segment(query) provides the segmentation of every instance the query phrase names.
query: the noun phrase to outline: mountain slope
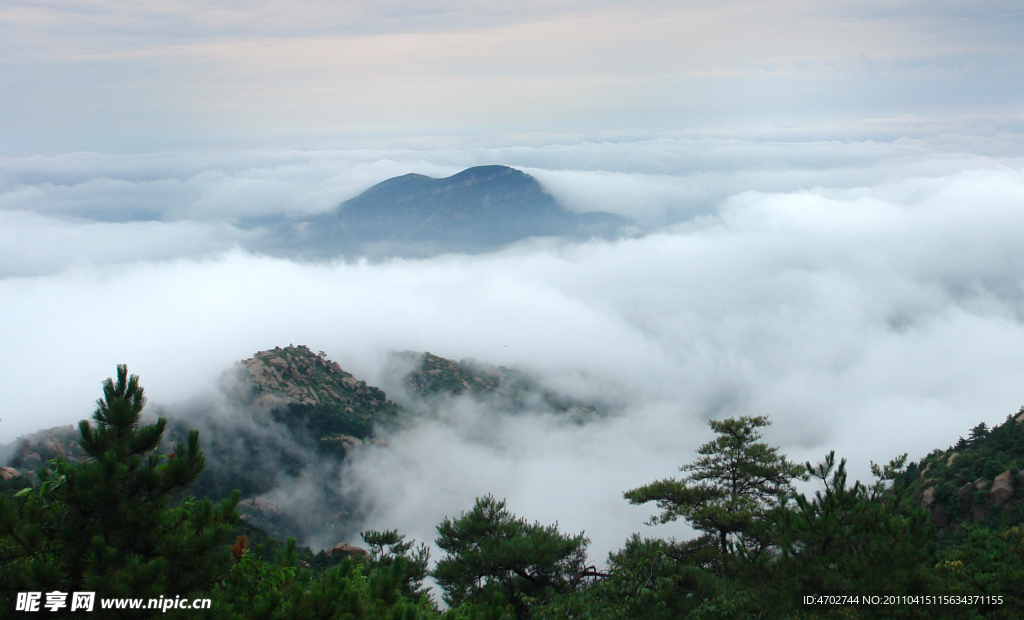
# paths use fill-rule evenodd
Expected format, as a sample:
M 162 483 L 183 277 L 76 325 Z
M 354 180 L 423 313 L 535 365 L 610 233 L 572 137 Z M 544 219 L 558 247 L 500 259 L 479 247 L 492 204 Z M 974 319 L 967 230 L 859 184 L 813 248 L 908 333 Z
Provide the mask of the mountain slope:
M 917 463 L 911 463 L 906 472 L 896 483 L 918 494 L 924 508 L 929 511 L 931 522 L 941 530 L 958 528 L 962 524 L 977 523 L 996 528 L 1004 528 L 1024 524 L 1024 420 L 1024 408 L 1007 418 L 1005 422 L 990 429 L 983 423 L 972 429 L 968 439 L 960 438 L 958 442 L 945 450 L 937 449 Z
M 342 204 L 332 212 L 303 221 L 296 229 L 292 243 L 303 248 L 305 254 L 330 255 L 344 252 L 376 255 L 405 255 L 428 254 L 443 251 L 483 251 L 532 236 L 559 236 L 578 238 L 615 235 L 629 220 L 613 214 L 595 212 L 576 214 L 564 208 L 530 175 L 506 166 L 480 166 L 470 168 L 450 177 L 438 179 L 417 174 L 408 174 L 383 181 Z

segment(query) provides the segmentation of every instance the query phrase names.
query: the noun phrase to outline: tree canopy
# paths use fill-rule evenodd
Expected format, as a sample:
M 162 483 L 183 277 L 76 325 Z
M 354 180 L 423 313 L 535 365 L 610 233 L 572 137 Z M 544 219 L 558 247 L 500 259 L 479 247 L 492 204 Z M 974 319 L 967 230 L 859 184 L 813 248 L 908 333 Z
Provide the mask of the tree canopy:
M 495 601 L 512 606 L 519 618 L 525 617 L 529 599 L 544 598 L 571 588 L 574 577 L 583 570 L 589 541 L 582 533 L 572 536 L 559 533 L 557 524 L 546 526 L 517 517 L 507 509 L 506 502 L 488 495 L 477 499 L 473 508 L 456 519 L 446 518 L 437 528 L 439 535 L 436 543 L 445 553 L 432 573 L 449 605 L 456 606 L 467 602 L 488 605 Z
M 723 555 L 728 553 L 733 539 L 752 543 L 755 522 L 781 503 L 793 491 L 792 480 L 804 475 L 804 468 L 792 463 L 775 448 L 758 441 L 762 436 L 758 430 L 771 424 L 765 416 L 731 418 L 720 421 L 710 421 L 709 426 L 719 435 L 716 439 L 701 446 L 697 451 L 699 459 L 679 469 L 690 474 L 680 479 L 668 478 L 625 492 L 624 497 L 632 504 L 656 503 L 662 514 L 652 516 L 651 523 L 665 523 L 681 517 L 696 529 L 713 537 Z

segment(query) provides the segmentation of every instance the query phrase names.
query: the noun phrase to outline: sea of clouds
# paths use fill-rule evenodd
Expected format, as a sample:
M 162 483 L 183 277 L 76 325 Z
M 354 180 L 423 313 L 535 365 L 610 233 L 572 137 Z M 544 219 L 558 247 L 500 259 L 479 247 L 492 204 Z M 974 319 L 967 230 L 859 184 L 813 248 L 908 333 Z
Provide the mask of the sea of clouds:
M 5 354 L 0 360 L 0 440 L 90 416 L 100 383 L 121 362 L 140 375 L 151 401 L 171 406 L 215 394 L 222 371 L 258 350 L 295 343 L 322 351 L 371 384 L 384 381 L 388 351 L 413 350 L 524 368 L 566 394 L 613 403 L 619 414 L 580 426 L 544 412 L 507 418 L 467 401 L 363 451 L 337 483 L 358 492 L 371 510 L 365 527 L 399 529 L 420 540 L 432 540 L 436 524 L 490 491 L 521 516 L 589 534 L 597 561 L 637 530 L 651 535 L 685 531 L 643 526 L 650 509 L 626 505 L 622 491 L 675 473 L 711 435 L 706 420 L 738 415 L 769 415 L 774 423 L 765 436 L 795 460 L 816 460 L 833 448 L 865 480 L 869 464 L 907 452 L 912 460 L 953 443 L 979 422 L 1000 423 L 1024 403 L 1024 160 L 1021 133 L 971 121 L 905 121 L 821 128 L 741 129 L 730 135 L 676 135 L 646 140 L 534 142 L 502 147 L 170 152 L 141 155 L 74 154 L 0 159 L 0 314 Z M 304 262 L 258 255 L 245 249 L 268 231 L 244 223 L 254 218 L 323 213 L 382 179 L 411 172 L 443 177 L 469 166 L 501 163 L 527 170 L 570 209 L 611 211 L 636 219 L 639 232 L 631 238 L 574 243 L 536 238 L 485 255 L 447 255 L 415 260 Z

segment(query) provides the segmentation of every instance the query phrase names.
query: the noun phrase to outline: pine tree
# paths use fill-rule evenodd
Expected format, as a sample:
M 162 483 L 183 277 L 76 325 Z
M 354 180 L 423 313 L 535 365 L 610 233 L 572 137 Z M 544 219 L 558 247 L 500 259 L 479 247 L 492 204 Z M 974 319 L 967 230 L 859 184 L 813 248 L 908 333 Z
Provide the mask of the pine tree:
M 831 452 L 817 465 L 805 464 L 811 475 L 824 486 L 811 499 L 802 494 L 794 495 L 794 504 L 779 509 L 774 516 L 775 541 L 780 552 L 774 571 L 777 576 L 788 575 L 794 582 L 794 589 L 819 593 L 850 593 L 856 591 L 909 594 L 926 591 L 934 559 L 930 544 L 935 532 L 917 498 L 905 496 L 900 490 L 887 485 L 904 471 L 905 454 L 883 467 L 871 464 L 877 482 L 869 486 L 856 482 L 848 484 L 845 459 L 836 464 L 835 453 Z
M 681 517 L 694 528 L 713 538 L 723 558 L 727 558 L 737 541 L 744 546 L 759 546 L 755 532 L 755 524 L 793 491 L 792 480 L 805 474 L 802 467 L 790 462 L 774 448 L 758 440 L 762 437 L 758 429 L 770 425 L 766 416 L 732 418 L 708 423 L 719 436 L 698 449 L 699 458 L 693 463 L 680 467 L 680 471 L 691 472 L 681 480 L 669 478 L 625 492 L 623 496 L 633 504 L 656 502 L 662 513 L 651 517 L 650 524 L 665 523 Z
M 969 437 L 970 442 L 973 443 L 985 438 L 989 434 L 990 430 L 985 422 L 980 422 L 978 425 L 971 429 Z
M 129 376 L 125 365 L 118 365 L 116 379 L 107 379 L 93 416 L 95 426 L 83 420 L 79 426 L 86 461 L 72 464 L 62 459 L 53 460 L 40 474 L 40 485 L 15 499 L 0 497 L 0 585 L 5 591 L 92 591 L 101 596 L 151 598 L 181 594 L 206 587 L 225 574 L 232 561 L 225 545 L 238 514 L 234 512 L 238 494 L 216 506 L 209 501 L 197 502 L 182 495 L 182 490 L 198 477 L 204 466 L 197 430 L 190 433 L 186 443 L 178 443 L 170 455 L 158 454 L 166 422 L 162 417 L 150 425 L 141 425 L 141 414 L 147 400 L 136 375 Z
M 573 578 L 583 570 L 589 541 L 582 534 L 571 536 L 560 533 L 556 525 L 543 526 L 539 523 L 530 524 L 524 519 L 517 517 L 506 508 L 506 503 L 489 496 L 477 499 L 473 509 L 454 520 L 447 518 L 436 528 L 439 534 L 437 544 L 446 554 L 437 564 L 432 575 L 445 593 L 444 598 L 453 607 L 467 603 L 493 609 L 510 605 L 518 618 L 527 618 L 531 602 L 570 589 L 574 583 Z

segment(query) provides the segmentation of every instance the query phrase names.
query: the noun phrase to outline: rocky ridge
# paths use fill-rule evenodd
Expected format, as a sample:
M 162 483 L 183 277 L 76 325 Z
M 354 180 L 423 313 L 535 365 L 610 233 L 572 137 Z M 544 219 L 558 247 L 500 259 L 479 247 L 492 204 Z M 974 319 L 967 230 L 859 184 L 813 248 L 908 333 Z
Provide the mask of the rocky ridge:
M 388 402 L 384 392 L 357 379 L 350 373 L 344 371 L 338 363 L 327 359 L 325 352 L 314 353 L 305 345 L 291 346 L 258 352 L 251 358 L 236 363 L 239 377 L 252 391 L 251 401 L 255 404 L 270 407 L 285 405 L 291 403 L 314 406 L 323 405 L 340 405 L 353 414 L 357 406 L 376 410 Z
M 444 398 L 469 396 L 480 402 L 484 402 L 497 411 L 515 413 L 530 410 L 557 413 L 575 421 L 581 422 L 599 415 L 602 406 L 563 395 L 545 387 L 534 377 L 517 369 L 483 364 L 471 359 L 463 359 L 458 362 L 429 353 L 405 352 L 392 354 L 400 367 L 408 369 L 401 379 L 403 386 L 408 393 L 429 403 L 444 405 Z
M 982 424 L 972 430 L 970 441 L 962 438 L 957 444 L 944 451 L 937 449 L 918 463 L 912 463 L 899 482 L 918 494 L 923 508 L 928 511 L 930 522 L 941 530 L 958 527 L 962 523 L 970 521 L 988 523 L 1019 520 L 1024 514 L 1024 414 L 1023 410 L 1008 417 L 1004 424 L 988 429 Z

